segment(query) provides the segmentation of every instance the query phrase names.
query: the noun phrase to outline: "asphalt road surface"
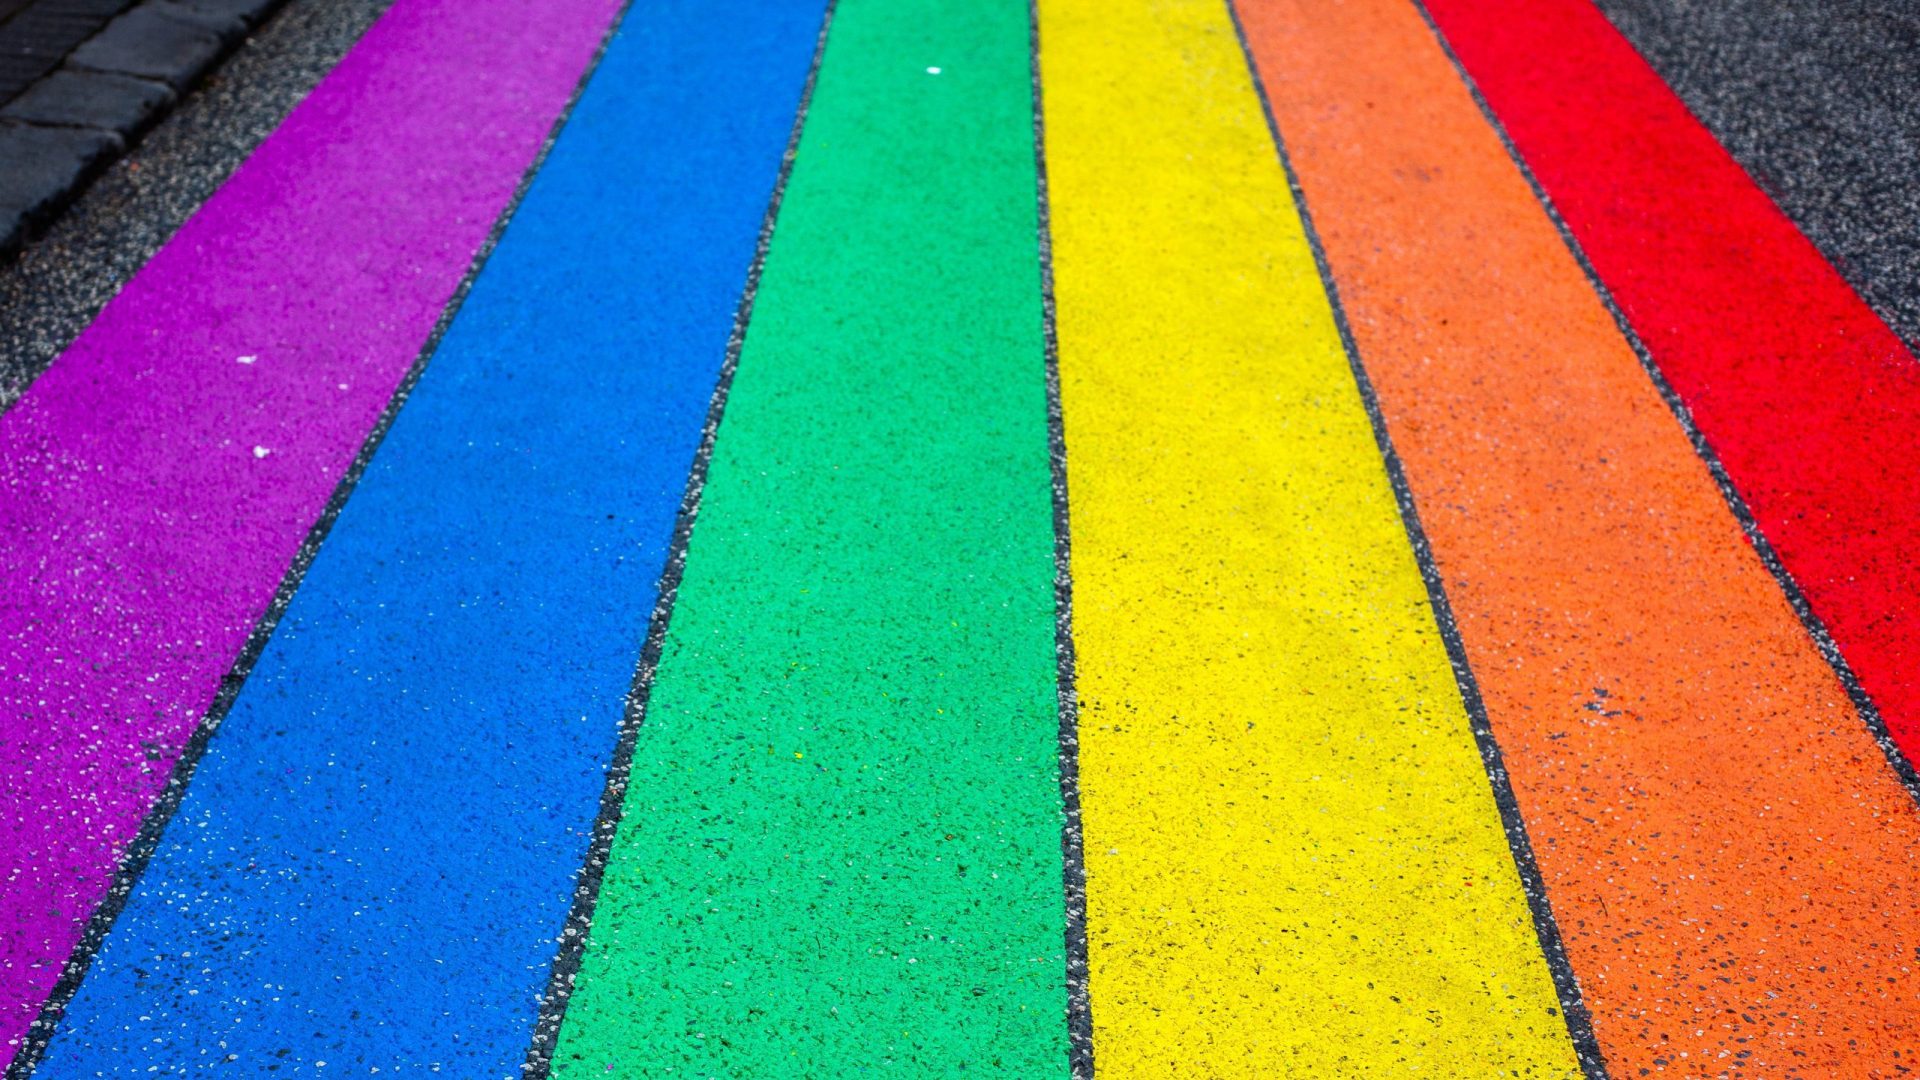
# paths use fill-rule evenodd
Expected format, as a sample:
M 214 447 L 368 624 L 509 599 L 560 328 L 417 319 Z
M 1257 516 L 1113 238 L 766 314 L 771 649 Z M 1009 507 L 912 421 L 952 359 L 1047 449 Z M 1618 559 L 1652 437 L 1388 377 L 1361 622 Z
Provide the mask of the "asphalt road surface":
M 1920 367 L 1920 18 L 1900 5 L 1620 0 L 631 0 L 297 0 L 0 277 L 0 1041 L 10 1080 L 163 1075 L 553 1077 L 1896 1077 L 1920 1071 Z

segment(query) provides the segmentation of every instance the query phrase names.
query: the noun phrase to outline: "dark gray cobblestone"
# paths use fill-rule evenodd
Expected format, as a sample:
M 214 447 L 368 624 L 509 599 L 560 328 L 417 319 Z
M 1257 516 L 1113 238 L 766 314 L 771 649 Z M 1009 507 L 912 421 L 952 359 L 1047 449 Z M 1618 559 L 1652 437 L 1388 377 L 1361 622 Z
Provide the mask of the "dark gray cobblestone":
M 66 63 L 76 69 L 133 75 L 167 83 L 178 91 L 197 81 L 219 56 L 230 38 L 202 23 L 180 18 L 177 12 L 160 3 L 147 3 L 122 15 L 74 51 Z
M 86 127 L 121 133 L 136 133 L 145 129 L 158 114 L 176 100 L 176 94 L 163 83 L 115 74 L 63 70 L 55 72 L 0 109 L 0 120 L 64 127 Z
M 7 163 L 0 171 L 0 213 L 12 213 L 26 227 L 32 227 L 58 207 L 65 193 L 85 182 L 109 155 L 120 149 L 118 136 L 108 132 L 74 128 L 49 128 L 0 123 L 0 162 Z
M 282 0 L 176 0 L 168 6 L 188 9 L 202 16 L 228 20 L 236 20 L 250 27 L 258 26 L 268 17 Z
M 0 104 L 12 98 L 57 67 L 70 52 L 131 4 L 133 0 L 28 0 L 11 6 L 0 28 Z

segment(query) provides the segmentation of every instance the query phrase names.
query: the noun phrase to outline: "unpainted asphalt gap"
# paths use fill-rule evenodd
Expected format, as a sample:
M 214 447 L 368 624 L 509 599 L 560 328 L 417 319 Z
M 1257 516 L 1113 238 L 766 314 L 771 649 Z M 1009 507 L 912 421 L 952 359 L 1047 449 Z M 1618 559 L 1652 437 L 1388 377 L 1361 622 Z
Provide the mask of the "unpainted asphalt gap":
M 1053 492 L 1056 692 L 1059 714 L 1058 759 L 1063 815 L 1061 837 L 1068 1007 L 1069 1066 L 1073 1080 L 1092 1080 L 1095 1070 L 1089 981 L 1090 969 L 1087 931 L 1085 845 L 1079 775 L 1079 705 L 1073 623 L 1071 518 L 1060 379 L 1048 181 L 1045 157 L 1044 93 L 1040 61 L 1039 0 L 1029 0 L 1029 38 L 1037 199 L 1038 240 L 1045 333 L 1050 464 Z

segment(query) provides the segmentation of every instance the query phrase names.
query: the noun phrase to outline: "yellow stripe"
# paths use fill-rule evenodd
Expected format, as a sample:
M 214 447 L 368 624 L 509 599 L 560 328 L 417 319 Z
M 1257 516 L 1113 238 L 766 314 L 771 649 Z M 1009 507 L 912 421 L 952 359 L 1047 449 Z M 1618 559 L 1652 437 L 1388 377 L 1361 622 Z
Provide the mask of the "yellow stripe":
M 1040 0 L 1041 64 L 1071 516 L 1094 1046 L 1101 1076 L 1578 1076 L 1578 1068 L 1483 769 L 1388 482 L 1222 0 Z

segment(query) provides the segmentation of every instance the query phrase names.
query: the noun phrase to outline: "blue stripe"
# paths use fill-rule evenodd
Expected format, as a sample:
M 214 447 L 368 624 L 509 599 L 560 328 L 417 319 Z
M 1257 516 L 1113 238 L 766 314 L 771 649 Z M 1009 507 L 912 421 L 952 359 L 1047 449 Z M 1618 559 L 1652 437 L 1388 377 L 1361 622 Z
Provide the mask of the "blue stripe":
M 362 479 L 206 756 L 162 844 L 65 1017 L 38 1075 L 45 1079 L 219 1071 L 224 1075 L 517 1077 L 597 807 L 681 496 L 824 13 L 824 0 L 638 0 L 434 359 Z

